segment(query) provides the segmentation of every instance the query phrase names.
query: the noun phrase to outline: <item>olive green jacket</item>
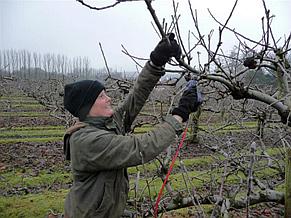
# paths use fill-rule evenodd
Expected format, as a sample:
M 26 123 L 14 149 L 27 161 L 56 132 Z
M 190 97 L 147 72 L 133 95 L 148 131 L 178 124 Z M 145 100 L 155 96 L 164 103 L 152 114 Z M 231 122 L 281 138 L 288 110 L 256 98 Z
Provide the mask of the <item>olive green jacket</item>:
M 129 185 L 126 168 L 148 162 L 153 159 L 175 141 L 176 135 L 180 133 L 182 129 L 181 125 L 176 119 L 171 116 L 166 117 L 164 122 L 158 125 L 151 131 L 147 133 L 138 135 L 125 135 L 129 131 L 132 123 L 142 108 L 150 93 L 162 75 L 162 72 L 154 68 L 148 63 L 147 63 L 140 74 L 134 86 L 133 90 L 127 97 L 123 104 L 119 106 L 112 117 L 88 117 L 83 123 L 79 123 L 74 127 L 70 128 L 66 137 L 66 143 L 70 144 L 70 151 L 73 179 L 73 185 L 65 201 L 65 212 L 70 218 L 97 217 L 106 217 L 110 218 L 121 217 L 125 209 Z

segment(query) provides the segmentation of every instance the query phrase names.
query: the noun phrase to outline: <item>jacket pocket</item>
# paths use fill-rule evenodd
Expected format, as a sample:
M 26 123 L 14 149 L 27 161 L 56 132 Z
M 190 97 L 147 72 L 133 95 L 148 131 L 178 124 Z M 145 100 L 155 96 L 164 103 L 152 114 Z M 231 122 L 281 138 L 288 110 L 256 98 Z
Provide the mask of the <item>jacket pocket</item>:
M 101 217 L 106 217 L 106 213 L 107 215 L 110 211 L 110 209 L 114 203 L 113 195 L 113 191 L 111 186 L 110 185 L 110 184 L 105 183 L 104 188 L 104 192 L 101 200 L 100 200 L 101 202 L 98 207 L 96 209 L 94 214 L 97 215 Z

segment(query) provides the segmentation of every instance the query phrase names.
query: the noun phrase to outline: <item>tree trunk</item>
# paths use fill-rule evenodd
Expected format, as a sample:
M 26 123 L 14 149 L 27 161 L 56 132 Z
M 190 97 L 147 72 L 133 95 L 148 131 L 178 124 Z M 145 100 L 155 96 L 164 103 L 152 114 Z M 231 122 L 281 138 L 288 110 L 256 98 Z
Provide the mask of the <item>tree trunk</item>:
M 199 120 L 201 113 L 201 109 L 200 106 L 197 112 L 196 112 L 191 115 L 192 123 L 191 121 L 190 133 L 190 137 L 189 141 L 191 144 L 195 144 L 198 143 L 199 139 L 198 140 L 198 135 L 199 127 L 198 129 L 199 124 Z

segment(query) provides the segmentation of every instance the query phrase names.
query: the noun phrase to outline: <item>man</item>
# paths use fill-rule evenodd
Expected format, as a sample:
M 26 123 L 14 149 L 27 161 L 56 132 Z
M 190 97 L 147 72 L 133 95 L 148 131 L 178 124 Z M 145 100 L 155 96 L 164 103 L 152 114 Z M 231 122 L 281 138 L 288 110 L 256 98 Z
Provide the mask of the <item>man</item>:
M 73 218 L 92 217 L 104 217 L 113 218 L 122 216 L 125 208 L 129 186 L 127 171 L 127 167 L 135 166 L 152 160 L 169 146 L 182 131 L 181 123 L 187 121 L 190 113 L 196 111 L 201 102 L 197 101 L 197 92 L 196 85 L 190 85 L 181 97 L 178 107 L 173 109 L 172 115 L 165 117 L 164 122 L 157 126 L 151 131 L 145 134 L 135 135 L 125 135 L 129 132 L 132 123 L 142 108 L 154 87 L 164 73 L 164 66 L 171 57 L 180 58 L 181 50 L 172 33 L 168 37 L 161 40 L 150 56 L 150 61 L 145 66 L 139 75 L 133 89 L 122 104 L 114 112 L 111 106 L 111 99 L 107 95 L 103 85 L 97 81 L 86 80 L 66 85 L 64 97 L 64 106 L 74 116 L 79 118 L 80 122 L 69 128 L 64 137 L 64 149 L 66 158 L 71 160 L 73 179 L 73 185 L 65 201 L 65 217 Z

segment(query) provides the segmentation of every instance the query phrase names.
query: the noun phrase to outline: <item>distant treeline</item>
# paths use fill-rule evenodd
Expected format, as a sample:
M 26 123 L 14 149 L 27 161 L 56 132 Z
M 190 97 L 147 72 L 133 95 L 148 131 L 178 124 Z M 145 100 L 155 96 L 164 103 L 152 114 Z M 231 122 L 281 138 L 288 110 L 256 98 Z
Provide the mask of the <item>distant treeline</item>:
M 105 68 L 96 69 L 91 67 L 88 57 L 79 57 L 69 58 L 64 55 L 48 53 L 46 54 L 42 54 L 25 50 L 19 50 L 9 49 L 7 50 L 0 50 L 0 75 L 5 76 L 12 76 L 21 79 L 33 79 L 37 80 L 42 79 L 61 79 L 65 80 L 96 79 L 103 81 L 108 77 L 107 69 Z M 244 75 L 244 82 L 248 84 L 275 85 L 275 75 L 271 72 L 266 72 L 261 69 L 254 71 L 253 69 Z M 110 69 L 110 76 L 117 79 L 125 79 L 134 80 L 133 72 L 120 72 Z
M 50 53 L 42 54 L 34 52 L 30 52 L 26 50 L 18 50 L 11 49 L 7 50 L 0 50 L 0 74 L 7 76 L 14 76 L 18 78 L 31 79 L 54 79 L 62 77 L 71 77 L 81 79 L 103 79 L 108 76 L 106 68 L 95 69 L 91 67 L 88 57 L 79 57 L 69 58 L 65 55 L 55 54 Z M 111 76 L 117 78 L 121 78 L 125 76 L 125 72 L 113 72 L 110 68 Z

